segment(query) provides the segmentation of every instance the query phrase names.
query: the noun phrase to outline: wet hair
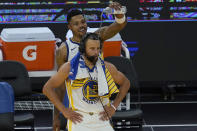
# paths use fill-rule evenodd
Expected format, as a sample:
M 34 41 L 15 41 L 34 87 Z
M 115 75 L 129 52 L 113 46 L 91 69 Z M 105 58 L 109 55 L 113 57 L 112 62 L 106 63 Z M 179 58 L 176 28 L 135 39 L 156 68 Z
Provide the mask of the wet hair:
M 76 16 L 77 15 L 83 15 L 82 11 L 81 11 L 77 9 L 74 9 L 70 11 L 69 12 L 67 16 L 67 22 L 69 23 L 71 21 L 72 17 Z
M 94 33 L 86 33 L 82 38 L 80 42 L 79 48 L 79 52 L 82 54 L 85 53 L 86 44 L 88 39 L 95 40 L 99 40 L 100 42 L 100 49 L 102 49 L 102 43 L 101 39 L 98 34 Z

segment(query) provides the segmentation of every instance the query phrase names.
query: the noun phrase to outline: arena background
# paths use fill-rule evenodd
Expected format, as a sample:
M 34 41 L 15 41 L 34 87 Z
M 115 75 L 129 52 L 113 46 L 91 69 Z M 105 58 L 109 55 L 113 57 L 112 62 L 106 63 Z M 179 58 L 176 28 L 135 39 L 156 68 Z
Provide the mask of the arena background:
M 120 32 L 123 40 L 127 43 L 130 54 L 139 76 L 142 86 L 148 86 L 154 82 L 160 86 L 165 86 L 169 84 L 176 86 L 196 86 L 197 71 L 196 67 L 197 63 L 195 59 L 197 55 L 196 50 L 195 32 L 197 27 L 196 24 L 196 3 L 184 0 L 180 1 L 156 0 L 158 1 L 150 0 L 127 0 L 122 1 L 118 1 L 122 4 L 127 6 L 128 23 L 126 28 Z M 68 7 L 64 5 L 64 0 L 59 0 L 55 1 L 47 0 L 41 2 L 38 0 L 32 0 L 26 1 L 18 0 L 19 4 L 15 4 L 8 0 L 3 0 L 0 7 L 1 11 L 1 16 L 0 31 L 4 28 L 31 27 L 49 27 L 53 32 L 57 38 L 61 38 L 64 42 L 66 32 L 68 31 L 65 18 L 66 18 L 66 11 L 74 6 L 80 5 L 76 7 L 82 7 L 86 13 L 88 12 L 89 16 L 87 15 L 89 27 L 99 27 L 102 21 L 104 25 L 109 25 L 113 20 L 113 16 L 108 17 L 104 16 L 104 21 L 100 20 L 101 11 L 87 11 L 86 9 L 96 7 L 99 9 L 105 7 L 109 1 L 100 1 L 100 4 L 82 4 L 86 1 L 81 1 L 81 4 L 69 4 Z M 47 9 L 53 9 L 57 11 L 47 12 Z M 96 20 L 91 20 L 91 15 L 95 16 Z M 34 12 L 28 11 L 28 9 L 35 9 Z M 59 17 L 54 21 L 54 15 Z M 40 19 L 35 19 L 37 18 L 34 16 L 41 17 Z M 45 16 L 49 17 L 47 21 Z M 13 4 L 6 4 L 10 2 Z M 13 17 L 17 17 L 14 20 Z M 2 11 L 7 10 L 9 11 Z
M 144 131 L 155 130 L 161 131 L 165 130 L 172 131 L 176 130 L 183 131 L 196 130 L 196 120 L 195 116 L 197 107 L 196 104 L 197 68 L 197 63 L 196 59 L 197 55 L 196 33 L 197 27 L 197 4 L 195 0 L 117 0 L 127 7 L 127 15 L 128 23 L 125 29 L 120 32 L 122 38 L 126 43 L 130 52 L 131 59 L 136 69 L 139 78 L 141 93 L 141 102 L 144 115 Z M 103 21 L 101 21 L 100 16 L 102 9 L 108 5 L 109 0 L 97 0 L 101 3 L 93 3 L 86 4 L 87 0 L 73 1 L 75 0 L 41 0 L 15 0 L 15 3 L 11 0 L 0 0 L 0 31 L 4 28 L 31 27 L 48 27 L 52 30 L 56 37 L 65 40 L 65 35 L 68 30 L 66 24 L 66 12 L 74 6 L 81 9 L 87 13 L 88 25 L 90 27 L 99 27 L 101 23 L 103 25 L 108 25 L 114 20 L 113 16 L 103 16 Z M 36 117 L 36 127 L 48 126 L 51 129 L 52 116 L 51 115 L 52 104 L 44 97 L 40 94 L 34 94 L 34 98 L 36 98 L 33 102 L 34 106 L 34 110 L 41 110 L 40 112 L 35 111 L 34 113 Z M 49 77 L 43 77 L 41 78 L 31 78 L 32 88 L 36 93 L 40 93 L 43 85 Z M 16 110 L 29 110 L 26 106 L 28 102 L 22 103 L 18 102 L 15 106 Z M 137 103 L 137 96 L 132 96 L 132 99 Z M 65 5 L 65 1 L 74 3 Z M 86 9 L 91 8 L 90 11 Z M 94 7 L 96 11 L 92 9 Z M 44 114 L 42 110 L 45 110 Z

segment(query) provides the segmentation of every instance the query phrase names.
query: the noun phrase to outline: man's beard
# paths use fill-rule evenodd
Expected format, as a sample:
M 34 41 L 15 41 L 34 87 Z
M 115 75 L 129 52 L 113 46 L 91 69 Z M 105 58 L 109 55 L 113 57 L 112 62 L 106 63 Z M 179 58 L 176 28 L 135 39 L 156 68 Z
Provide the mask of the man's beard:
M 97 61 L 98 57 L 97 59 L 97 56 L 88 56 L 87 54 L 85 55 L 88 60 L 89 61 L 93 63 L 95 65 Z

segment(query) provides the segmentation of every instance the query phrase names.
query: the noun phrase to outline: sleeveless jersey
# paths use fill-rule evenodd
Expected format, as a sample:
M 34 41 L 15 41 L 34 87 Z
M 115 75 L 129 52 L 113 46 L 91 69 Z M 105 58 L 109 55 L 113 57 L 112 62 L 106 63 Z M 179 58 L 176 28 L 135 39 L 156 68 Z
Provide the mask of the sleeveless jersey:
M 79 44 L 80 43 L 74 42 L 72 41 L 70 37 L 67 41 L 66 39 L 65 45 L 66 43 L 67 51 L 67 61 L 73 60 L 71 59 L 78 53 L 79 49 L 78 50 Z
M 70 37 L 69 39 L 65 41 L 65 44 L 67 48 L 67 56 L 66 61 L 68 61 L 72 60 L 73 57 L 78 53 L 79 49 L 78 50 L 79 44 L 80 43 L 74 42 L 72 41 Z M 63 104 L 64 102 L 65 107 L 68 107 L 69 105 L 68 99 L 68 95 L 67 94 L 69 93 L 66 92 L 65 94 Z
M 99 98 L 98 95 L 97 72 L 97 68 L 95 67 L 92 69 L 90 69 L 86 68 L 89 70 L 90 78 L 86 78 L 82 79 L 71 80 L 66 83 L 67 91 L 69 99 L 70 107 L 72 107 L 72 109 L 77 110 L 84 112 L 91 112 L 98 113 L 104 110 L 102 105 L 105 105 L 109 103 L 109 99 L 107 98 Z M 101 105 L 101 102 L 102 100 L 102 104 Z

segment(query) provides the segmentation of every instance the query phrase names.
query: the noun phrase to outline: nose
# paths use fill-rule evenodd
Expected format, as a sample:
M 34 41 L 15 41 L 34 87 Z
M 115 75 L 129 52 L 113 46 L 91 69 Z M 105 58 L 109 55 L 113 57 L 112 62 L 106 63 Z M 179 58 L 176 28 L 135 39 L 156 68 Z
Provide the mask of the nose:
M 84 28 L 84 25 L 82 24 L 79 25 L 80 28 Z
M 98 56 L 100 52 L 100 49 L 96 49 L 95 51 L 95 55 Z
M 79 27 L 81 28 L 85 28 L 86 27 L 86 23 L 80 23 Z

